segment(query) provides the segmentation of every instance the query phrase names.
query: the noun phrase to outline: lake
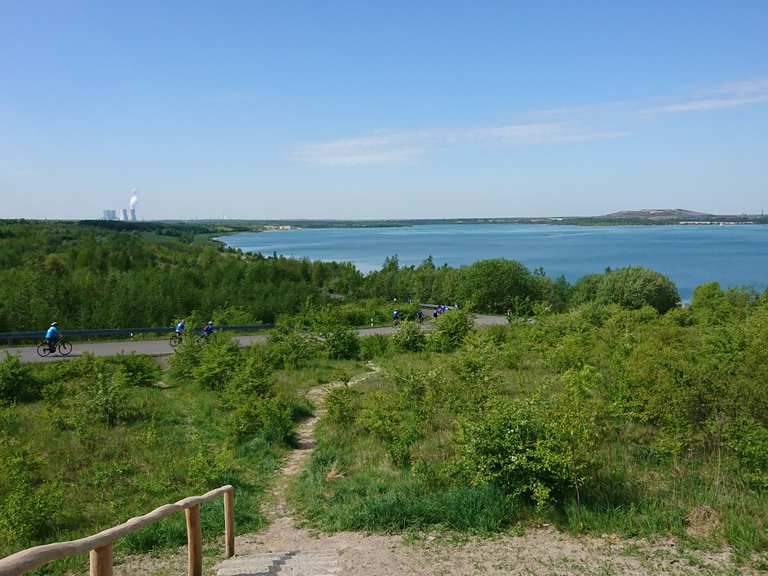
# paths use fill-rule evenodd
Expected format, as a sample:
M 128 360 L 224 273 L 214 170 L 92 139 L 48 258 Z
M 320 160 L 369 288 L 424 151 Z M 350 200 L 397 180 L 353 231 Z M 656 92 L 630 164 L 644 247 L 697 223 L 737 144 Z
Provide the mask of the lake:
M 718 281 L 725 287 L 748 286 L 760 291 L 768 288 L 768 226 L 751 225 L 723 226 L 704 225 L 583 227 L 579 226 L 504 224 L 465 224 L 461 225 L 421 225 L 397 228 L 337 228 L 237 234 L 220 238 L 229 246 L 247 251 L 326 261 L 350 261 L 365 273 L 380 268 L 386 256 L 397 255 L 402 265 L 418 264 L 431 255 L 436 265 L 462 266 L 483 259 L 503 257 L 520 261 L 532 269 L 542 267 L 550 278 L 563 275 L 571 282 L 585 275 L 604 271 L 606 267 L 643 266 L 663 273 L 675 282 L 684 300 L 689 300 L 695 287 L 705 282 Z

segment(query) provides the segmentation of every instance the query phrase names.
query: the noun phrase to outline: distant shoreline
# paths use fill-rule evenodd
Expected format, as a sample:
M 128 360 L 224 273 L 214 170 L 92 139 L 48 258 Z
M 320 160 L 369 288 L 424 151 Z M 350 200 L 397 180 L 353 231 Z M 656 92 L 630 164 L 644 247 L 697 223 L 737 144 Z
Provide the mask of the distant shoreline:
M 562 226 L 566 225 L 592 227 L 627 226 L 675 226 L 686 225 L 707 226 L 764 225 L 768 224 L 768 216 L 728 216 L 714 215 L 708 218 L 655 220 L 649 219 L 619 219 L 600 217 L 563 217 L 541 218 L 476 218 L 377 220 L 207 220 L 194 222 L 209 224 L 225 224 L 236 228 L 241 227 L 247 230 L 233 230 L 233 232 L 249 231 L 256 232 L 281 232 L 308 229 L 402 228 L 426 225 L 500 225 L 516 224 Z

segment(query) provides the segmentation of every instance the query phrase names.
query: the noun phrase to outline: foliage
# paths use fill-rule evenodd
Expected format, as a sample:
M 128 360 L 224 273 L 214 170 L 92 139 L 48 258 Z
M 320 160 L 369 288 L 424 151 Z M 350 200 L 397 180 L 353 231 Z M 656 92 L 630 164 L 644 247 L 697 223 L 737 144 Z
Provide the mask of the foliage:
M 357 368 L 353 363 L 324 360 L 300 371 L 275 372 L 265 346 L 237 350 L 234 360 L 227 342 L 188 349 L 195 353 L 186 356 L 183 347 L 173 360 L 178 370 L 178 358 L 207 358 L 168 381 L 171 387 L 146 386 L 156 375 L 157 364 L 153 359 L 136 356 L 108 359 L 83 356 L 65 362 L 34 365 L 27 370 L 42 389 L 43 400 L 0 407 L 0 547 L 0 556 L 53 540 L 69 540 L 97 532 L 131 516 L 142 514 L 160 505 L 228 483 L 237 487 L 236 525 L 240 531 L 253 531 L 262 527 L 261 498 L 275 470 L 280 466 L 286 445 L 293 441 L 296 422 L 311 413 L 306 401 L 300 399 L 301 393 L 327 371 L 334 374 L 341 366 L 353 373 Z M 183 516 L 173 517 L 119 541 L 116 553 L 143 552 L 160 547 L 179 547 L 186 541 Z M 220 506 L 204 506 L 201 519 L 206 537 L 219 535 L 223 527 Z M 198 368 L 211 361 L 213 367 L 226 366 L 231 370 L 221 386 Z M 80 569 L 79 559 L 55 564 L 46 569 L 49 573 L 66 574 Z
M 10 403 L 28 401 L 39 397 L 40 391 L 39 383 L 33 376 L 28 366 L 22 364 L 20 357 L 17 355 L 6 354 L 5 360 L 0 361 L 0 406 L 6 403 Z
M 336 360 L 355 359 L 359 357 L 360 353 L 360 339 L 356 330 L 337 322 L 330 321 L 319 325 L 317 329 L 320 338 L 327 352 L 329 358 Z
M 539 395 L 509 401 L 499 400 L 489 403 L 479 418 L 464 421 L 458 438 L 459 464 L 473 483 L 493 483 L 514 497 L 526 497 L 540 509 L 552 503 L 562 502 L 570 489 L 578 490 L 590 476 L 594 462 L 594 451 L 599 435 L 596 413 L 585 410 L 584 400 L 595 375 L 588 367 L 577 373 L 567 373 L 565 390 L 561 396 L 553 400 L 545 400 Z
M 289 368 L 294 369 L 306 365 L 311 359 L 319 357 L 322 349 L 322 344 L 315 335 L 302 331 L 296 326 L 287 323 L 278 325 L 275 329 L 271 331 L 268 337 L 267 351 L 270 361 L 275 368 Z
M 464 310 L 450 310 L 439 317 L 435 323 L 435 330 L 429 335 L 429 348 L 434 351 L 441 352 L 450 352 L 456 350 L 473 330 L 473 321 L 469 314 Z
M 206 389 L 213 390 L 223 390 L 227 382 L 239 367 L 241 359 L 239 347 L 235 342 L 229 339 L 220 338 L 216 340 L 197 347 L 197 356 L 196 364 L 191 371 L 191 377 L 196 383 Z
M 151 357 L 137 354 L 120 354 L 109 359 L 109 363 L 122 367 L 128 384 L 134 386 L 152 386 L 160 380 L 161 376 L 161 370 L 159 365 L 155 359 Z
M 407 321 L 400 324 L 391 341 L 394 347 L 400 351 L 417 352 L 425 348 L 426 342 L 426 337 L 418 324 L 412 321 Z
M 41 473 L 42 463 L 41 459 L 36 457 L 22 449 L 8 446 L 4 449 L 0 443 L 0 465 L 3 471 L 0 481 L 0 533 L 5 541 L 18 546 L 30 541 L 38 541 L 52 535 L 59 525 L 60 518 L 58 501 L 61 496 L 58 486 L 54 483 L 45 484 Z
M 467 308 L 495 313 L 505 313 L 509 310 L 513 309 L 520 313 L 529 312 L 533 303 L 543 299 L 542 281 L 530 273 L 523 265 L 518 262 L 501 259 L 479 261 L 461 270 L 458 298 Z
M 390 341 L 387 336 L 379 334 L 374 334 L 360 339 L 360 357 L 364 360 L 369 360 L 386 355 L 390 349 Z
M 378 358 L 387 367 L 381 382 L 329 397 L 328 414 L 321 422 L 321 442 L 308 473 L 298 480 L 296 502 L 315 526 L 331 529 L 396 530 L 455 523 L 455 516 L 439 504 L 448 492 L 468 498 L 493 492 L 511 522 L 521 517 L 551 522 L 576 532 L 615 533 L 631 536 L 673 535 L 681 539 L 704 539 L 708 545 L 730 544 L 740 555 L 768 550 L 768 537 L 764 530 L 768 468 L 768 352 L 768 299 L 743 290 L 723 290 L 713 285 L 700 288 L 690 308 L 673 308 L 661 315 L 655 307 L 628 302 L 602 303 L 593 295 L 563 313 L 552 310 L 535 318 L 468 334 L 452 354 L 433 354 L 430 348 L 398 357 L 391 352 Z M 714 509 L 722 526 L 704 538 L 686 534 L 686 517 L 703 505 Z M 462 529 L 481 530 L 487 525 L 463 507 L 468 522 Z M 434 515 L 425 513 L 416 501 L 428 503 Z M 498 510 L 488 507 L 485 512 L 492 517 Z
M 657 272 L 637 267 L 629 267 L 620 269 L 606 274 L 603 281 L 598 289 L 597 300 L 607 303 L 614 303 L 629 308 L 639 308 L 648 305 L 654 308 L 660 313 L 664 313 L 680 304 L 680 298 L 676 287 L 669 279 Z

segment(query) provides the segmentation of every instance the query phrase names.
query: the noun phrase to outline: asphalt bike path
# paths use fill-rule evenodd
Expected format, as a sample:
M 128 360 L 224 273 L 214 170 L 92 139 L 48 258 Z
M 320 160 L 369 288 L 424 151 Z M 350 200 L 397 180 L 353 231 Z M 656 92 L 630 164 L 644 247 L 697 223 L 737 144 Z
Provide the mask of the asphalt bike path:
M 165 356 L 173 353 L 173 347 L 170 346 L 168 338 L 158 340 L 149 340 L 98 342 L 73 342 L 73 351 L 67 358 L 75 358 L 87 353 L 97 357 L 109 357 L 124 354 L 141 354 L 153 356 Z M 65 358 L 57 354 L 41 358 L 37 353 L 37 344 L 30 346 L 8 347 L 0 347 L 0 360 L 4 357 L 4 353 L 19 355 L 22 361 L 31 363 L 60 361 Z M 265 344 L 267 337 L 265 333 L 253 335 L 232 335 L 233 339 L 242 347 L 246 347 L 256 344 Z M 485 315 L 475 315 L 475 324 L 478 328 L 496 325 L 505 325 L 507 321 L 505 316 Z M 390 335 L 397 331 L 397 327 L 385 326 L 358 329 L 358 333 L 361 337 L 375 335 Z M 426 321 L 423 326 L 426 331 L 431 329 L 433 323 Z

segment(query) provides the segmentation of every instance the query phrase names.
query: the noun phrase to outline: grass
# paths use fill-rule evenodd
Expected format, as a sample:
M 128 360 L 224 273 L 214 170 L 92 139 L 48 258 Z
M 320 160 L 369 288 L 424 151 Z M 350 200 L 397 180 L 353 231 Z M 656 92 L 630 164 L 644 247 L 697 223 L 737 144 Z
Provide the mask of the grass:
M 89 424 L 75 429 L 63 429 L 54 422 L 44 401 L 18 405 L 8 411 L 11 416 L 0 419 L 0 441 L 9 449 L 22 447 L 29 455 L 40 459 L 41 484 L 56 487 L 58 498 L 55 530 L 40 541 L 0 542 L 0 557 L 35 544 L 79 538 L 118 524 L 133 516 L 144 514 L 161 505 L 229 483 L 235 487 L 235 520 L 237 533 L 255 532 L 265 525 L 260 508 L 265 491 L 289 446 L 268 444 L 259 435 L 235 446 L 227 436 L 225 423 L 228 414 L 219 393 L 201 389 L 193 384 L 162 386 L 130 387 L 130 401 L 141 415 L 111 426 Z M 162 551 L 184 545 L 187 541 L 184 515 L 177 514 L 118 541 L 115 555 Z M 294 371 L 283 370 L 276 374 L 278 385 L 299 396 L 311 386 L 331 379 L 343 370 L 353 375 L 364 368 L 356 362 L 315 360 L 305 369 Z M 224 526 L 223 503 L 217 501 L 202 506 L 201 513 L 204 541 L 209 542 L 222 535 Z M 47 565 L 40 573 L 58 574 L 86 571 L 87 558 L 77 557 Z M 51 368 L 35 367 L 40 373 Z
M 623 537 L 662 538 L 673 536 L 688 550 L 718 550 L 728 544 L 738 561 L 760 566 L 768 546 L 768 507 L 765 494 L 743 481 L 734 462 L 696 453 L 676 459 L 655 457 L 633 440 L 643 432 L 631 429 L 600 448 L 597 470 L 577 499 L 575 493 L 566 496 L 562 502 L 539 511 L 524 501 L 512 499 L 491 484 L 473 485 L 451 468 L 455 414 L 447 414 L 416 443 L 411 453 L 418 457 L 409 465 L 396 465 L 381 442 L 357 423 L 348 425 L 329 421 L 327 416 L 317 425 L 318 444 L 307 469 L 293 482 L 290 497 L 310 527 L 329 532 L 356 530 L 376 532 L 455 531 L 485 535 L 513 530 L 545 522 L 574 534 L 616 534 Z M 502 363 L 496 368 L 502 394 L 523 397 L 553 375 L 541 362 L 528 361 L 510 368 Z M 453 355 L 418 353 L 377 359 L 386 366 L 417 366 L 427 371 L 452 364 Z M 355 404 L 356 419 L 369 396 L 380 401 L 393 391 L 393 382 L 385 372 L 359 387 L 363 404 Z M 688 514 L 705 505 L 716 511 L 717 519 L 708 534 L 696 536 L 688 534 Z M 392 412 L 392 423 L 402 414 Z

